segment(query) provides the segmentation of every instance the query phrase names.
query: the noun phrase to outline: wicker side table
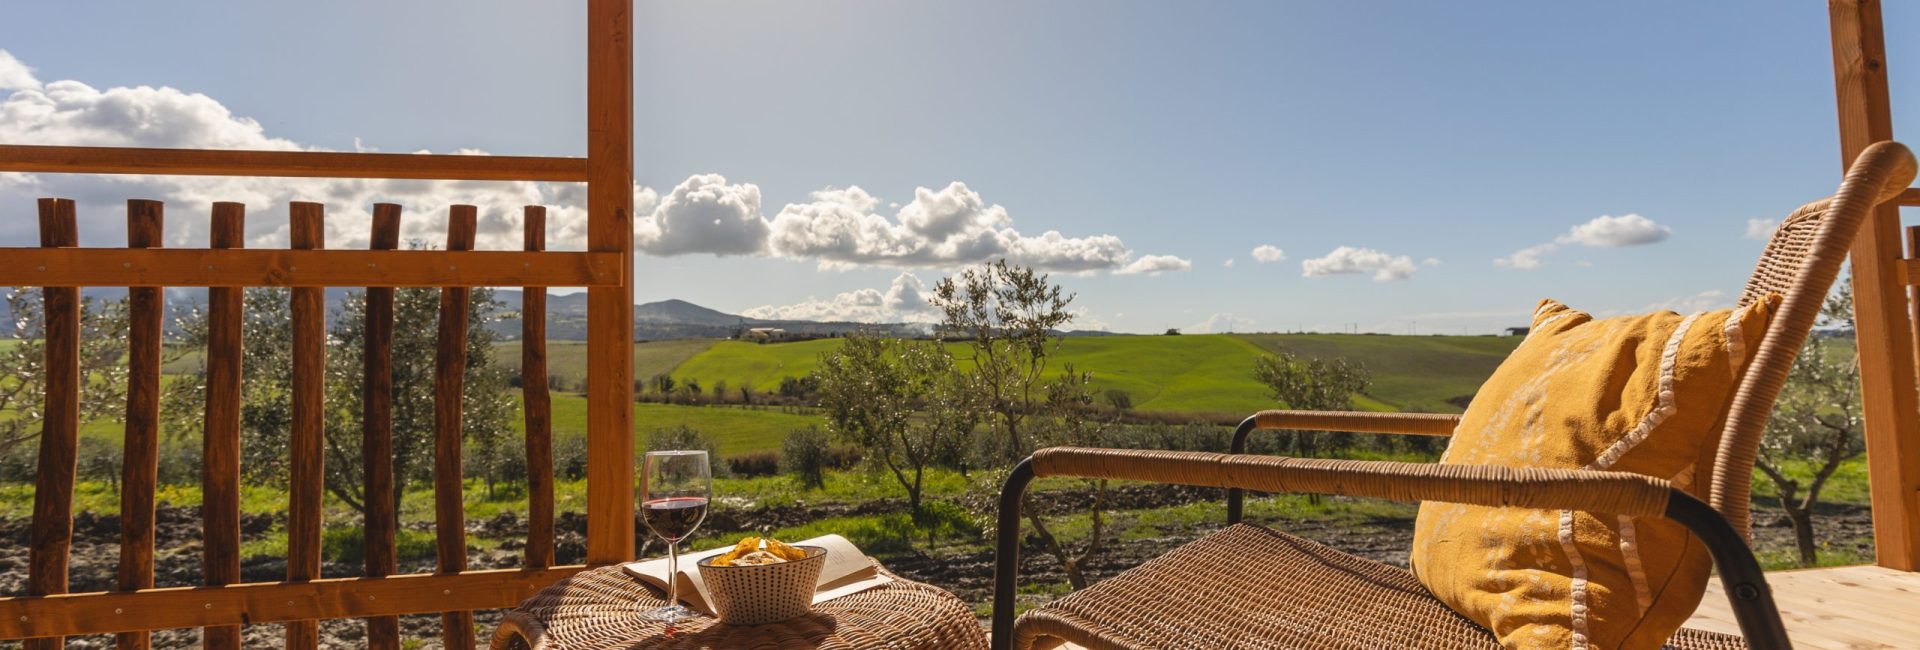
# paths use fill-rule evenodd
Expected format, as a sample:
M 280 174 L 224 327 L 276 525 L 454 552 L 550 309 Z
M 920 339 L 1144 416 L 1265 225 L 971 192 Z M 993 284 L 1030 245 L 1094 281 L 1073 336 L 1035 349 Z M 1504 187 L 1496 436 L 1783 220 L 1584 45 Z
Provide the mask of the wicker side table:
M 638 619 L 641 611 L 664 604 L 664 593 L 625 574 L 617 565 L 585 571 L 544 589 L 507 614 L 491 641 L 492 650 L 571 650 L 613 648 L 654 650 L 737 649 L 773 650 L 886 648 L 890 650 L 985 650 L 987 635 L 970 608 L 956 597 L 941 589 L 895 577 L 897 582 L 816 605 L 812 614 L 785 622 L 753 626 L 725 625 L 705 616 L 683 621 L 671 639 L 664 634 L 665 625 Z

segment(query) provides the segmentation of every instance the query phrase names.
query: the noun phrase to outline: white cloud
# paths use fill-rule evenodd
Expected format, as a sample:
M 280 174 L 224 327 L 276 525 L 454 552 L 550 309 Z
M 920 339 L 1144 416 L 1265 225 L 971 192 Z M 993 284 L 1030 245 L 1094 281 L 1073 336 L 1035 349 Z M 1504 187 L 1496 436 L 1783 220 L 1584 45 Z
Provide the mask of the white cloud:
M 1496 265 L 1519 269 L 1534 269 L 1541 265 L 1541 257 L 1569 245 L 1581 245 L 1591 247 L 1620 247 L 1653 244 L 1664 240 L 1671 235 L 1671 228 L 1637 214 L 1618 216 L 1603 215 L 1574 226 L 1551 242 L 1528 247 L 1495 261 Z
M 1254 326 L 1255 322 L 1252 318 L 1239 317 L 1231 313 L 1214 313 L 1205 320 L 1182 329 L 1189 333 L 1229 333 L 1239 331 L 1247 331 Z
M 697 253 L 724 255 L 756 254 L 765 251 L 769 228 L 761 213 L 761 196 L 759 188 L 752 184 L 730 184 L 720 174 L 702 174 L 690 177 L 673 189 L 650 215 L 636 221 L 635 244 L 638 249 L 651 254 L 667 256 Z
M 1779 222 L 1773 219 L 1757 218 L 1749 218 L 1746 223 L 1745 237 L 1749 239 L 1765 241 L 1770 239 Z
M 751 308 L 741 312 L 745 317 L 778 320 L 844 321 L 870 323 L 912 322 L 916 323 L 935 322 L 939 320 L 939 313 L 928 301 L 928 288 L 918 277 L 910 273 L 900 273 L 886 290 L 867 288 L 841 293 L 828 300 L 813 299 L 790 305 L 769 305 Z
M 1136 261 L 1133 251 L 1112 234 L 1070 238 L 1054 230 L 1030 237 L 1017 231 L 1005 207 L 988 203 L 964 183 L 954 182 L 941 189 L 916 188 L 914 200 L 900 207 L 892 218 L 874 212 L 880 201 L 859 187 L 812 192 L 810 202 L 785 205 L 770 221 L 769 251 L 776 256 L 817 260 L 825 267 L 883 266 L 904 267 L 949 267 L 1005 258 L 1012 262 L 1052 271 L 1087 272 L 1104 270 L 1120 272 L 1154 258 L 1140 269 L 1170 271 L 1169 256 L 1147 256 Z
M 1429 267 L 1437 267 L 1442 265 L 1442 260 L 1435 257 L 1428 257 L 1423 260 L 1422 265 Z
M 1115 274 L 1137 274 L 1158 275 L 1163 272 L 1174 271 L 1186 271 L 1191 269 L 1191 262 L 1174 256 L 1160 255 L 1148 255 L 1135 260 L 1120 269 L 1114 271 Z
M 1235 258 L 1228 258 L 1222 263 L 1223 267 L 1230 268 L 1234 266 L 1235 262 Z
M 6 50 L 0 48 L 0 90 L 20 89 L 29 90 L 38 90 L 41 86 L 39 80 L 32 74 L 32 70 Z
M 1689 295 L 1678 296 L 1648 305 L 1640 311 L 1672 311 L 1684 314 L 1730 307 L 1733 303 L 1722 290 L 1712 289 Z
M 1322 257 L 1302 260 L 1303 275 L 1309 277 L 1331 275 L 1372 273 L 1374 281 L 1381 282 L 1409 279 L 1415 270 L 1414 262 L 1407 256 L 1396 256 L 1372 249 L 1341 246 Z
M 1275 263 L 1283 261 L 1287 258 L 1283 249 L 1270 245 L 1263 245 L 1254 248 L 1251 254 L 1254 259 L 1262 263 Z

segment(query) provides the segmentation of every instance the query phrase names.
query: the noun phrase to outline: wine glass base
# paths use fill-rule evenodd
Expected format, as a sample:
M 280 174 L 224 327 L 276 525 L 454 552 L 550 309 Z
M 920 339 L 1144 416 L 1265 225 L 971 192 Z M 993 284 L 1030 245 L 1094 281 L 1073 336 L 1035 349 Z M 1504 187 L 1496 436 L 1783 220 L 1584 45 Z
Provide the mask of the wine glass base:
M 640 616 L 644 620 L 671 623 L 699 616 L 697 612 L 680 604 L 674 604 L 643 611 Z

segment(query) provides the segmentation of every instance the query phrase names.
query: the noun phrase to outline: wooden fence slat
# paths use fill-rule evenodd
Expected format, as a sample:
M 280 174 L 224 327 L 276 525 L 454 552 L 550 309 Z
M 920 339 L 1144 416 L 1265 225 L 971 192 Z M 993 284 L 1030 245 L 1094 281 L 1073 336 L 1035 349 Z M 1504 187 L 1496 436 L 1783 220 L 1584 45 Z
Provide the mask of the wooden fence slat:
M 213 587 L 184 587 L 153 589 L 130 593 L 102 592 L 35 597 L 0 598 L 0 610 L 9 614 L 0 620 L 0 639 L 56 635 L 223 625 L 238 622 L 271 623 L 310 618 L 333 619 L 427 613 L 449 608 L 480 609 L 511 607 L 545 587 L 585 569 L 579 565 L 539 569 L 478 570 L 457 574 L 412 574 L 373 578 L 331 578 L 298 583 L 252 583 Z
M 464 510 L 462 446 L 463 436 L 463 405 L 469 290 L 465 287 L 448 287 L 441 290 L 438 323 L 434 390 L 435 453 L 434 488 L 437 568 L 443 573 L 458 573 L 467 568 Z M 450 251 L 472 249 L 477 225 L 477 211 L 473 205 L 455 205 L 450 209 L 446 248 Z M 474 626 L 471 611 L 445 611 L 442 616 L 445 647 L 454 650 L 472 650 L 475 641 Z
M 240 484 L 240 440 L 243 309 L 243 289 L 235 287 L 212 287 L 208 297 L 208 347 L 206 354 L 206 402 L 203 432 L 203 503 L 202 507 L 204 583 L 211 586 L 240 582 Z M 244 248 L 244 204 L 219 201 L 212 206 L 210 246 L 215 249 Z M 205 627 L 202 637 L 204 650 L 240 650 L 240 627 L 236 625 Z
M 43 288 L 45 351 L 45 396 L 30 536 L 29 594 L 42 595 L 67 593 L 69 553 L 72 539 L 72 501 L 77 469 L 77 446 L 80 376 L 79 359 L 81 307 L 77 288 Z M 70 247 L 78 245 L 74 203 L 67 199 L 39 199 L 40 235 L 42 247 Z M 55 649 L 63 646 L 63 638 L 55 637 L 31 640 L 26 646 L 29 650 Z
M 633 324 L 633 144 L 633 17 L 631 0 L 589 0 L 587 14 L 588 250 L 619 255 L 618 285 L 588 288 L 587 401 L 588 418 L 587 559 L 590 564 L 624 562 L 633 558 L 635 539 L 635 475 L 632 368 Z
M 0 145 L 0 171 L 50 173 L 201 175 L 238 176 L 579 182 L 586 180 L 586 161 L 581 158 L 336 152 L 233 150 L 17 145 Z
M 554 472 L 551 435 L 551 410 L 548 380 L 545 319 L 547 286 L 524 286 L 522 296 L 522 377 L 525 430 L 525 449 L 528 471 L 529 522 L 524 565 L 531 568 L 545 567 L 554 564 Z M 542 206 L 526 206 L 524 210 L 524 247 L 527 252 L 539 252 L 545 249 L 546 208 Z
M 324 289 L 316 287 L 297 287 L 290 290 L 292 330 L 291 424 L 289 440 L 288 575 L 290 583 L 320 578 L 324 465 L 324 430 L 325 320 Z M 324 206 L 318 203 L 292 202 L 289 207 L 291 244 L 294 249 L 311 250 L 324 249 Z M 286 623 L 286 649 L 318 648 L 318 623 L 313 619 Z
M 395 290 L 390 287 L 367 287 L 366 294 L 362 395 L 363 425 L 363 468 L 365 520 L 364 537 L 365 574 L 371 578 L 397 573 L 397 502 L 393 462 L 392 431 L 392 345 Z M 383 203 L 374 205 L 370 246 L 373 250 L 393 250 L 399 247 L 401 208 L 398 204 Z M 399 650 L 398 618 L 390 616 L 367 618 L 367 644 L 371 650 Z
M 159 405 L 164 308 L 163 288 L 152 287 L 129 288 L 129 367 L 121 484 L 119 561 L 116 588 L 124 592 L 154 587 L 155 499 L 158 469 Z M 129 248 L 149 248 L 163 246 L 163 204 L 159 201 L 134 199 L 127 202 Z M 145 631 L 119 633 L 116 645 L 122 650 L 144 650 L 150 647 L 150 634 Z
M 0 286 L 436 286 L 519 286 L 532 283 L 548 286 L 613 286 L 619 284 L 620 256 L 608 253 L 491 251 L 458 253 L 442 251 L 396 251 L 210 250 L 204 249 L 0 248 L 0 257 L 10 262 L 0 266 Z

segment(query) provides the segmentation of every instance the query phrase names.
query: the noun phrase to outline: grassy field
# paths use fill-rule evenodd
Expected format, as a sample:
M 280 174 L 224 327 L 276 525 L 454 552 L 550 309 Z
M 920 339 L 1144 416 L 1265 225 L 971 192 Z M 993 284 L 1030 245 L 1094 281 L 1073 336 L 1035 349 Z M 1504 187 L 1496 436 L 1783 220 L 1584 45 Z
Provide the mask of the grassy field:
M 675 340 L 638 342 L 634 345 L 633 376 L 639 381 L 663 373 L 670 373 L 689 359 L 705 351 L 717 341 L 711 339 L 683 339 Z M 547 346 L 549 374 L 561 379 L 563 386 L 572 387 L 584 382 L 587 354 L 585 341 L 550 341 Z M 521 349 L 519 340 L 497 343 L 495 353 L 498 360 L 517 374 L 520 368 Z
M 1451 401 L 1470 396 L 1516 344 L 1519 338 L 1481 336 L 1253 335 L 1222 335 L 1079 337 L 1064 340 L 1051 366 L 1057 374 L 1069 363 L 1078 370 L 1093 372 L 1096 388 L 1127 390 L 1136 408 L 1146 411 L 1205 413 L 1245 413 L 1275 405 L 1263 387 L 1251 378 L 1254 358 L 1281 349 L 1316 358 L 1341 357 L 1360 363 L 1373 373 L 1373 386 L 1358 401 L 1360 407 L 1372 410 L 1458 412 L 1461 408 Z M 680 379 L 694 378 L 707 385 L 718 379 L 771 391 L 783 377 L 805 375 L 814 368 L 820 355 L 837 347 L 840 341 L 830 339 L 766 345 L 723 340 L 685 360 L 672 374 Z
M 733 406 L 700 406 L 642 403 L 635 405 L 634 429 L 642 445 L 651 431 L 684 425 L 694 428 L 713 438 L 722 456 L 778 450 L 787 432 L 825 423 L 818 415 L 792 413 L 773 408 Z M 552 396 L 554 434 L 557 443 L 586 436 L 586 399 L 578 394 L 560 393 Z

